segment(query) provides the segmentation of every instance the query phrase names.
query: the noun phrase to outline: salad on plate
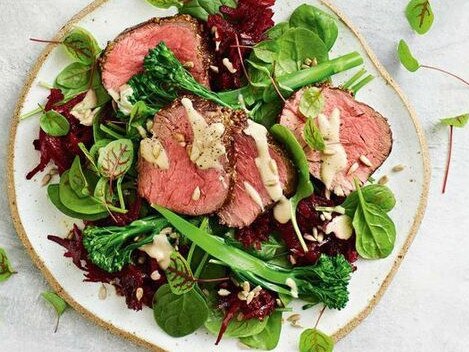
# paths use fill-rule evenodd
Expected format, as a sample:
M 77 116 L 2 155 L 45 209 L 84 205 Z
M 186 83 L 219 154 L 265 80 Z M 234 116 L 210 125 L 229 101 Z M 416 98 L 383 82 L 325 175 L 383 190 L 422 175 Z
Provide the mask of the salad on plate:
M 89 31 L 76 26 L 60 43 L 73 61 L 45 87 L 51 90 L 46 102 L 24 117 L 40 114 L 40 131 L 33 145 L 40 154 L 40 162 L 26 176 L 29 180 L 41 172 L 51 202 L 64 214 L 77 220 L 69 234 L 55 234 L 47 237 L 65 248 L 65 255 L 85 274 L 85 281 L 112 284 L 131 310 L 153 309 L 155 322 L 164 332 L 176 338 L 186 336 L 203 327 L 214 335 L 214 344 L 220 344 L 223 338 L 236 338 L 249 347 L 270 350 L 276 347 L 282 331 L 283 315 L 288 314 L 292 300 L 303 300 L 305 310 L 317 305 L 329 309 L 343 309 L 349 300 L 348 284 L 359 263 L 357 258 L 382 259 L 392 252 L 396 236 L 395 226 L 388 214 L 397 203 L 384 178 L 376 181 L 371 177 L 390 154 L 393 142 L 391 129 L 385 117 L 354 97 L 372 78 L 362 66 L 364 61 L 356 51 L 335 58 L 330 54 L 338 35 L 337 19 L 309 3 L 299 6 L 285 22 L 273 24 L 273 0 L 173 1 L 149 1 L 159 7 L 177 6 L 179 13 L 173 17 L 154 18 L 123 31 L 102 50 Z M 330 351 L 333 339 L 312 327 L 301 332 L 300 351 L 308 351 L 309 344 L 319 341 Z M 333 75 L 350 70 L 350 79 L 336 84 L 332 82 Z M 294 313 L 286 319 L 296 325 Z

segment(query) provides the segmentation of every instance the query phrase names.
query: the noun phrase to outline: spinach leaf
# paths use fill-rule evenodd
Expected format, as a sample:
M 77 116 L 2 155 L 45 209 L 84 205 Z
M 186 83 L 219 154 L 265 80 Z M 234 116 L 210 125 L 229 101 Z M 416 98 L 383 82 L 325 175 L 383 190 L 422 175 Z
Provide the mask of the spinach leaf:
M 57 317 L 56 324 L 54 332 L 57 332 L 58 327 L 60 319 L 60 318 L 66 309 L 67 309 L 68 305 L 62 298 L 55 293 L 51 291 L 46 291 L 48 292 L 43 292 L 41 295 L 44 300 L 53 306 L 54 310 L 56 311 Z
M 373 184 L 360 188 L 363 195 L 365 202 L 373 204 L 381 208 L 384 212 L 388 212 L 392 210 L 396 204 L 396 200 L 393 193 L 387 186 L 377 184 Z M 356 210 L 358 206 L 359 200 L 358 192 L 354 191 L 348 195 L 346 199 L 341 206 L 345 209 L 346 214 L 350 217 L 353 218 Z
M 316 118 L 308 117 L 305 124 L 304 128 L 303 133 L 304 138 L 309 147 L 315 150 L 320 151 L 324 151 L 326 147 L 324 139 L 318 127 L 315 122 Z
M 112 204 L 113 200 L 113 194 L 111 194 L 110 186 L 110 182 L 107 178 L 101 177 L 98 181 L 95 187 L 93 196 L 101 203 L 104 204 Z
M 186 293 L 190 291 L 194 288 L 196 281 L 192 273 L 190 266 L 184 257 L 177 251 L 172 251 L 170 258 L 170 263 L 167 269 L 165 270 L 166 276 L 172 292 L 177 295 L 181 295 Z
M 59 191 L 60 201 L 65 207 L 72 211 L 76 213 L 87 215 L 96 215 L 101 214 L 107 211 L 106 207 L 90 196 L 82 198 L 78 196 L 71 186 L 69 175 L 69 169 L 62 174 L 60 180 L 59 187 Z
M 90 65 L 79 62 L 74 62 L 61 71 L 56 78 L 55 82 L 57 86 L 70 89 L 81 89 L 85 90 L 90 81 L 91 75 L 91 69 Z
M 279 50 L 275 59 L 275 64 L 274 75 L 277 77 L 287 74 L 293 73 L 301 70 L 306 59 L 316 59 L 319 64 L 328 60 L 328 50 L 317 34 L 304 28 L 293 28 L 290 29 L 277 39 Z
M 254 110 L 251 117 L 254 121 L 263 125 L 268 129 L 269 129 L 275 124 L 280 113 L 283 107 L 282 101 L 278 99 L 267 103 L 260 104 L 258 108 Z
M 177 0 L 145 0 L 149 3 L 154 6 L 158 8 L 162 8 L 166 9 L 171 7 L 173 6 L 180 7 L 181 5 L 181 1 Z
M 84 214 L 70 210 L 61 202 L 60 197 L 59 188 L 59 184 L 52 184 L 48 186 L 47 191 L 49 198 L 56 208 L 64 214 L 70 217 L 77 219 L 92 221 L 96 221 L 105 218 L 109 216 L 108 212 L 104 212 L 95 214 Z
M 273 27 L 271 28 L 267 31 L 266 32 L 267 37 L 271 39 L 276 39 L 280 37 L 282 35 L 289 29 L 290 29 L 290 26 L 288 22 L 280 22 Z
M 173 337 L 180 337 L 188 335 L 192 333 L 204 324 L 207 319 L 209 313 L 209 309 L 204 299 L 198 291 L 193 289 L 182 295 L 177 295 L 172 292 L 168 283 L 159 288 L 154 297 L 153 304 L 154 317 L 157 324 L 169 335 Z
M 112 180 L 122 176 L 131 168 L 134 156 L 133 143 L 127 139 L 119 139 L 111 142 L 99 150 L 99 155 L 97 165 L 99 171 L 101 175 Z
M 254 46 L 253 51 L 254 55 L 260 60 L 266 63 L 273 63 L 275 60 L 278 52 L 280 48 L 279 47 L 278 41 L 274 40 L 265 40 Z
M 76 156 L 69 171 L 68 177 L 69 177 L 70 186 L 79 198 L 85 198 L 89 196 L 90 192 L 88 182 L 83 172 L 79 156 Z
M 295 195 L 290 199 L 291 205 L 292 224 L 305 252 L 307 248 L 297 223 L 296 214 L 296 210 L 300 201 L 305 198 L 309 197 L 314 192 L 314 187 L 310 179 L 308 163 L 306 156 L 303 149 L 296 139 L 292 132 L 289 129 L 282 125 L 277 124 L 272 127 L 270 131 L 274 137 L 284 145 L 288 151 L 297 169 L 298 173 L 297 189 Z
M 358 205 L 354 215 L 352 223 L 356 234 L 356 248 L 358 253 L 365 259 L 377 259 L 386 257 L 393 251 L 396 235 L 396 231 L 394 223 L 382 208 L 372 203 L 368 203 L 365 199 L 362 191 L 356 181 L 356 186 L 358 197 Z
M 209 15 L 211 15 L 219 13 L 219 8 L 224 5 L 235 8 L 237 4 L 235 0 L 191 0 L 184 3 L 181 9 L 180 8 L 180 13 L 184 14 L 188 14 L 201 20 L 207 21 Z
M 300 352 L 333 352 L 334 344 L 333 339 L 324 333 L 316 329 L 307 329 L 302 332 L 300 337 L 299 348 Z
M 421 67 L 419 63 L 412 54 L 409 47 L 405 41 L 404 40 L 400 40 L 398 47 L 398 57 L 401 63 L 405 68 L 411 72 L 415 72 L 416 71 Z
M 0 282 L 6 281 L 8 279 L 14 274 L 16 273 L 13 269 L 9 260 L 7 256 L 6 251 L 2 248 L 0 248 Z
M 300 100 L 299 110 L 305 117 L 309 117 L 313 118 L 317 117 L 324 107 L 325 102 L 322 94 L 322 90 L 316 87 L 308 87 L 304 92 Z
M 70 125 L 68 121 L 64 116 L 57 112 L 51 110 L 44 113 L 40 118 L 40 126 L 43 131 L 47 134 L 51 136 L 58 137 L 67 135 L 70 129 Z
M 251 319 L 238 321 L 237 319 L 232 319 L 229 324 L 223 336 L 228 337 L 245 337 L 259 334 L 264 330 L 267 324 L 268 319 L 260 320 L 256 318 Z M 221 309 L 212 309 L 209 314 L 207 319 L 205 325 L 208 331 L 215 335 L 218 335 L 224 318 Z
M 411 0 L 407 5 L 405 13 L 408 21 L 413 30 L 419 34 L 424 34 L 428 32 L 432 25 L 434 20 L 434 14 L 429 0 Z
M 86 30 L 77 26 L 76 28 L 69 32 L 63 41 L 63 45 L 70 56 L 74 59 L 82 63 L 90 65 L 94 63 L 101 50 L 98 44 L 92 34 Z
M 260 250 L 253 248 L 245 248 L 243 244 L 237 240 L 232 236 L 225 236 L 225 243 L 232 246 L 243 250 L 260 259 L 267 261 L 271 260 L 283 253 L 287 253 L 288 250 L 285 244 L 273 235 L 269 235 L 268 239 L 262 242 Z
M 441 124 L 448 126 L 460 128 L 464 128 L 469 121 L 469 113 L 468 113 L 457 116 L 449 118 L 441 119 Z
M 290 27 L 299 27 L 308 29 L 317 34 L 326 46 L 327 50 L 329 50 L 333 47 L 338 35 L 338 28 L 335 20 L 332 16 L 317 8 L 311 5 L 303 4 L 296 9 L 291 16 L 289 21 Z
M 252 348 L 260 349 L 265 350 L 272 350 L 277 347 L 280 336 L 282 325 L 282 312 L 274 312 L 268 319 L 267 323 L 264 329 L 258 334 L 246 337 L 240 338 L 240 341 L 244 344 Z

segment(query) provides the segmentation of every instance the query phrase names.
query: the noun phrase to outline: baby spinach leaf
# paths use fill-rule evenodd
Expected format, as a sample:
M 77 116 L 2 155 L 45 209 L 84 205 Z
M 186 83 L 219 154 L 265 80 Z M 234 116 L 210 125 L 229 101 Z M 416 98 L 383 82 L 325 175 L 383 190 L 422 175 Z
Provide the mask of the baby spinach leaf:
M 419 63 L 413 56 L 408 45 L 407 44 L 404 40 L 400 40 L 398 47 L 398 57 L 401 63 L 405 68 L 411 72 L 415 72 L 416 71 L 420 68 L 420 64 Z
M 124 175 L 130 168 L 132 164 L 134 156 L 133 143 L 127 139 L 119 139 L 109 143 L 104 147 L 99 150 L 99 155 L 97 165 L 99 171 L 101 175 L 110 179 L 116 179 Z
M 192 273 L 190 266 L 184 257 L 177 251 L 172 251 L 170 258 L 170 263 L 167 269 L 165 270 L 166 276 L 172 292 L 177 295 L 181 295 L 186 293 L 190 291 L 194 288 L 196 281 Z
M 173 337 L 180 337 L 188 335 L 192 333 L 204 324 L 209 314 L 209 309 L 204 299 L 198 291 L 194 289 L 182 295 L 177 295 L 172 292 L 168 283 L 159 288 L 154 297 L 153 304 L 154 318 L 158 325 L 169 335 Z
M 110 180 L 106 178 L 102 177 L 98 181 L 95 187 L 93 196 L 100 202 L 104 204 L 112 204 L 113 200 L 113 194 L 111 194 L 110 189 Z
M 166 9 L 171 7 L 174 6 L 179 7 L 182 5 L 181 1 L 177 0 L 145 0 L 149 3 L 154 6 L 158 8 L 162 8 Z
M 408 21 L 413 30 L 419 34 L 424 34 L 428 32 L 432 25 L 434 20 L 434 14 L 429 0 L 411 0 L 407 5 L 405 13 Z
M 324 103 L 324 98 L 322 94 L 322 90 L 316 87 L 310 87 L 305 90 L 301 98 L 299 108 L 300 112 L 306 117 L 310 117 L 313 118 L 317 117 L 324 107 L 325 101 Z
M 267 37 L 271 39 L 276 39 L 282 35 L 289 29 L 290 29 L 290 26 L 288 22 L 280 22 L 273 27 L 269 29 L 266 33 Z
M 356 180 L 356 185 L 358 197 L 358 205 L 355 212 L 352 223 L 356 234 L 356 248 L 361 257 L 368 259 L 377 259 L 386 257 L 393 251 L 396 235 L 396 231 L 394 223 L 382 208 L 375 204 L 366 202 L 363 193 Z
M 2 248 L 0 248 L 0 282 L 6 281 L 8 279 L 14 274 L 16 273 L 13 269 L 9 260 L 7 256 L 6 251 Z
M 57 86 L 72 89 L 81 89 L 85 90 L 90 81 L 91 75 L 91 69 L 90 65 L 79 62 L 74 62 L 68 66 L 62 71 L 58 75 L 55 82 Z
M 70 186 L 79 198 L 84 198 L 89 196 L 90 192 L 88 182 L 83 172 L 79 156 L 76 156 L 69 171 L 69 178 Z
M 328 51 L 332 48 L 338 36 L 338 28 L 335 20 L 332 16 L 317 8 L 311 5 L 303 4 L 296 9 L 291 16 L 289 21 L 290 27 L 298 27 L 305 28 L 316 33 L 326 46 Z
M 60 199 L 59 184 L 52 184 L 48 186 L 47 191 L 49 198 L 56 208 L 64 214 L 70 217 L 77 219 L 92 221 L 96 221 L 105 218 L 109 216 L 109 212 L 105 212 L 94 214 L 84 214 L 73 211 L 64 206 Z
M 53 306 L 57 314 L 57 317 L 56 324 L 54 332 L 57 332 L 58 327 L 60 319 L 60 318 L 66 309 L 67 309 L 68 305 L 62 298 L 55 293 L 51 291 L 46 291 L 48 292 L 43 292 L 41 295 L 44 300 Z
M 275 60 L 275 68 L 274 73 L 276 77 L 295 72 L 300 71 L 306 59 L 316 59 L 318 63 L 320 63 L 328 60 L 328 50 L 317 34 L 304 28 L 293 28 L 290 29 L 277 39 L 279 50 Z
M 58 137 L 67 135 L 70 129 L 70 125 L 68 121 L 64 116 L 57 112 L 51 110 L 44 113 L 40 118 L 40 126 L 43 131 L 47 134 L 51 136 Z
M 261 333 L 265 328 L 267 324 L 268 319 L 260 320 L 256 318 L 245 320 L 240 321 L 235 318 L 230 321 L 230 322 L 223 336 L 226 337 L 245 337 L 255 335 Z M 221 309 L 212 309 L 209 314 L 207 319 L 205 325 L 208 331 L 215 335 L 218 335 L 224 318 Z
M 278 99 L 279 100 L 274 100 L 268 103 L 264 103 L 259 106 L 253 113 L 252 117 L 251 117 L 254 121 L 263 125 L 268 129 L 269 129 L 275 124 L 278 117 L 281 111 L 283 106 L 282 102 Z
M 72 211 L 76 213 L 88 215 L 94 215 L 101 214 L 107 211 L 106 207 L 101 204 L 90 196 L 84 198 L 78 197 L 76 193 L 71 186 L 69 176 L 69 169 L 62 174 L 60 179 L 59 188 L 60 202 L 67 208 Z
M 224 5 L 235 8 L 237 5 L 236 0 L 191 0 L 184 3 L 181 9 L 180 8 L 180 13 L 184 14 L 188 14 L 201 20 L 207 21 L 209 15 L 211 15 L 219 13 L 219 8 Z
M 449 118 L 441 119 L 441 124 L 454 127 L 461 128 L 465 127 L 466 125 L 469 121 L 469 113 L 465 114 L 463 114 L 458 116 Z
M 79 27 L 77 27 L 70 32 L 69 32 L 63 41 L 63 45 L 70 56 L 74 59 L 82 63 L 90 65 L 95 62 L 96 58 L 101 51 L 100 47 L 91 33 L 84 29 Z
M 373 204 L 381 208 L 386 213 L 392 210 L 396 204 L 396 200 L 393 193 L 387 186 L 377 184 L 373 184 L 360 188 L 363 195 L 365 202 Z M 358 192 L 354 191 L 348 195 L 342 206 L 349 217 L 353 218 L 356 210 L 358 206 L 359 200 Z
M 297 169 L 298 175 L 296 194 L 290 199 L 291 205 L 292 224 L 294 228 L 299 240 L 302 245 L 303 249 L 307 248 L 300 230 L 297 223 L 296 214 L 296 210 L 300 201 L 305 198 L 309 197 L 314 192 L 314 187 L 310 179 L 308 162 L 303 149 L 296 139 L 292 132 L 289 129 L 282 125 L 277 124 L 272 127 L 270 131 L 274 137 L 284 145 L 292 158 L 293 162 Z
M 334 344 L 333 339 L 324 333 L 316 329 L 306 329 L 301 333 L 299 344 L 299 348 L 300 352 L 333 352 Z
M 309 147 L 315 150 L 320 151 L 324 151 L 326 147 L 324 139 L 315 122 L 315 118 L 308 117 L 306 121 L 303 132 L 304 138 Z
M 253 48 L 253 52 L 256 57 L 260 60 L 266 63 L 272 63 L 274 62 L 276 57 L 279 50 L 278 41 L 274 40 L 265 40 L 258 44 Z
M 277 347 L 280 336 L 282 325 L 282 312 L 274 312 L 268 319 L 267 323 L 264 329 L 258 334 L 246 337 L 239 338 L 241 342 L 249 347 L 264 350 L 272 350 Z

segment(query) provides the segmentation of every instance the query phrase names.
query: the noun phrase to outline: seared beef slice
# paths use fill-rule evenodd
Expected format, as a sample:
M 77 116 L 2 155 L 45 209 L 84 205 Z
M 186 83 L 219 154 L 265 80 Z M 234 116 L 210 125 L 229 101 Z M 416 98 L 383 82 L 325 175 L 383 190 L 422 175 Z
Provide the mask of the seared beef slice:
M 267 209 L 275 203 L 267 189 L 269 183 L 273 181 L 276 175 L 279 181 L 282 192 L 287 196 L 294 190 L 296 173 L 292 164 L 285 154 L 271 139 L 264 127 L 250 120 L 239 126 L 233 140 L 234 182 L 233 187 L 228 200 L 218 214 L 222 222 L 228 226 L 241 228 L 249 225 L 266 209 Z M 255 161 L 259 156 L 259 145 L 249 133 L 248 124 L 257 129 L 265 136 L 264 142 L 268 144 L 268 150 L 271 160 L 266 167 Z M 263 167 L 268 168 L 273 172 L 270 176 L 273 180 L 268 180 L 265 184 L 262 178 L 259 168 Z
M 209 214 L 219 209 L 225 201 L 230 190 L 231 174 L 231 168 L 228 155 L 231 151 L 232 125 L 240 113 L 227 109 L 221 108 L 210 102 L 194 96 L 189 96 L 177 100 L 170 106 L 158 112 L 154 118 L 153 133 L 153 138 L 144 139 L 141 143 L 138 169 L 139 173 L 138 188 L 140 195 L 147 199 L 149 203 L 163 206 L 182 214 L 193 215 Z
M 149 50 L 155 48 L 160 42 L 164 42 L 174 53 L 177 58 L 184 64 L 198 81 L 208 86 L 208 69 L 210 56 L 207 50 L 200 24 L 194 19 L 186 14 L 167 18 L 155 18 L 123 32 L 113 41 L 109 43 L 103 54 L 101 61 L 102 80 L 105 88 L 111 92 L 119 92 L 119 88 L 125 84 L 136 74 L 142 71 L 144 58 L 148 54 Z
M 301 90 L 294 94 L 287 104 L 281 115 L 280 123 L 291 129 L 305 149 L 309 163 L 310 174 L 324 182 L 329 190 L 340 196 L 346 195 L 355 189 L 354 178 L 356 178 L 362 183 L 366 182 L 370 176 L 389 156 L 392 146 L 392 134 L 387 120 L 379 113 L 367 105 L 357 101 L 349 92 L 323 85 L 322 92 L 325 102 L 323 110 L 316 120 L 318 126 L 321 119 L 328 124 L 334 119 L 339 119 L 340 123 L 339 132 L 339 142 L 325 139 L 327 149 L 323 152 L 312 150 L 305 142 L 303 132 L 306 120 L 299 110 L 300 101 L 305 89 Z M 341 169 L 334 173 L 333 177 L 327 177 L 324 173 L 324 165 L 334 158 L 339 157 L 345 150 L 344 158 Z

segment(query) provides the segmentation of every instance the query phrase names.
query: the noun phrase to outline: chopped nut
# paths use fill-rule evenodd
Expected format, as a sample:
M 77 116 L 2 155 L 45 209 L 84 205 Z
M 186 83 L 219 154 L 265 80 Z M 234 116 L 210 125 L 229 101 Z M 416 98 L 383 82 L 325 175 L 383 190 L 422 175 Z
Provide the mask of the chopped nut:
M 397 164 L 399 165 L 395 165 L 392 169 L 393 172 L 400 172 L 404 170 L 405 169 L 405 165 L 401 164 Z
M 294 256 L 293 255 L 289 255 L 289 260 L 292 265 L 295 265 L 297 262 Z
M 41 186 L 43 187 L 49 184 L 52 178 L 52 175 L 48 173 L 49 174 L 45 174 L 41 181 Z
M 296 313 L 291 315 L 286 319 L 289 322 L 296 322 L 300 320 L 301 319 L 301 315 Z
M 262 287 L 258 285 L 259 286 L 257 286 L 251 291 L 257 296 L 260 292 L 262 289 Z
M 218 73 L 219 73 L 219 69 L 218 66 L 210 65 L 210 68 L 213 72 Z
M 369 167 L 372 167 L 372 163 L 371 162 L 365 155 L 361 155 L 359 158 L 360 161 L 365 165 Z
M 247 295 L 248 293 L 244 291 L 240 291 L 242 292 L 239 292 L 237 296 L 239 300 L 244 301 L 247 299 Z
M 255 294 L 252 290 L 247 296 L 246 301 L 247 304 L 249 305 L 251 303 L 255 296 Z
M 183 65 L 184 69 L 185 68 L 191 69 L 195 67 L 194 62 L 190 61 L 186 62 Z
M 309 234 L 306 234 L 302 237 L 304 237 L 304 239 L 308 241 L 315 242 L 316 240 L 313 236 Z
M 58 169 L 56 168 L 52 168 L 49 170 L 49 174 L 52 176 L 57 175 L 58 173 Z
M 304 61 L 305 64 L 309 66 L 314 62 L 309 58 L 306 58 Z
M 324 241 L 324 237 L 323 233 L 319 233 L 316 239 L 317 239 L 318 242 L 321 243 Z
M 138 264 L 142 264 L 145 263 L 145 257 L 141 256 L 137 259 Z
M 152 272 L 150 276 L 153 281 L 157 281 L 161 279 L 161 275 L 158 270 L 156 270 Z
M 237 317 L 238 322 L 239 321 L 242 321 L 244 318 L 244 314 L 241 312 L 240 312 Z
M 225 297 L 231 294 L 232 293 L 228 290 L 224 289 L 220 289 L 219 291 L 218 289 L 218 295 L 224 297 Z
M 103 284 L 102 284 L 99 290 L 98 297 L 101 300 L 105 300 L 107 296 L 107 289 L 105 285 Z
M 250 290 L 250 283 L 248 281 L 244 281 L 242 284 L 242 288 L 244 292 L 249 292 Z
M 143 297 L 143 292 L 144 294 L 143 288 L 139 287 L 138 289 L 137 287 L 136 293 L 136 297 L 138 301 L 142 301 L 141 300 Z
M 330 221 L 332 218 L 332 214 L 328 212 L 323 212 L 323 214 L 326 220 Z
M 311 67 L 309 65 L 303 64 L 301 65 L 301 69 L 308 69 Z
M 378 181 L 379 186 L 380 185 L 384 185 L 388 183 L 389 181 L 389 179 L 387 175 L 382 176 Z
M 325 221 L 326 220 L 324 215 L 322 214 L 320 214 L 320 219 L 321 221 Z
M 355 163 L 352 164 L 347 173 L 347 175 L 350 175 L 354 173 L 359 168 L 359 164 L 355 162 Z
M 222 61 L 223 65 L 226 67 L 229 72 L 233 74 L 237 72 L 237 68 L 236 70 L 231 62 L 228 58 L 224 58 Z
M 201 192 L 199 187 L 197 186 L 194 190 L 192 196 L 192 200 L 197 201 L 199 200 L 201 196 Z

